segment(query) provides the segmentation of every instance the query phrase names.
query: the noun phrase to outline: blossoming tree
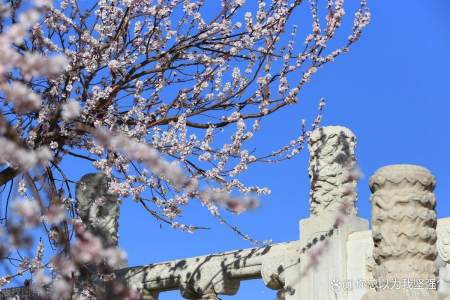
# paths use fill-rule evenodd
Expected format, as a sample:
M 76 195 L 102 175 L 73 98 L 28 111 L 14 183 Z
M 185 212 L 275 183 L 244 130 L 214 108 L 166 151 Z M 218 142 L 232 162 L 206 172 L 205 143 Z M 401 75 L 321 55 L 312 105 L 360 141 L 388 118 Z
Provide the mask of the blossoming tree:
M 371 16 L 363 0 L 355 14 L 349 36 L 333 49 L 328 46 L 342 24 L 344 16 L 344 0 L 315 1 L 289 0 L 256 1 L 248 4 L 243 0 L 107 0 L 91 1 L 61 0 L 54 3 L 44 0 L 27 1 L 11 0 L 2 2 L 0 10 L 0 96 L 3 104 L 0 116 L 0 161 L 3 167 L 0 171 L 0 185 L 11 200 L 13 213 L 19 218 L 2 220 L 7 233 L 0 254 L 8 259 L 12 250 L 29 249 L 33 243 L 28 232 L 30 228 L 42 227 L 48 236 L 55 255 L 51 261 L 43 262 L 44 242 L 40 241 L 35 255 L 21 255 L 17 270 L 10 268 L 10 274 L 1 279 L 1 286 L 28 272 L 34 275 L 33 282 L 37 287 L 50 284 L 50 279 L 44 269 L 51 266 L 56 273 L 53 296 L 59 298 L 70 297 L 80 263 L 97 263 L 114 262 L 120 253 L 102 248 L 95 236 L 86 231 L 73 209 L 73 181 L 67 177 L 61 162 L 68 156 L 91 163 L 109 178 L 109 192 L 133 199 L 153 216 L 182 230 L 193 231 L 195 227 L 178 223 L 176 218 L 191 199 L 197 199 L 220 219 L 220 207 L 239 213 L 256 205 L 255 196 L 269 193 L 268 189 L 244 184 L 237 177 L 251 164 L 289 159 L 298 153 L 309 133 L 320 121 L 323 101 L 315 121 L 311 125 L 304 124 L 300 134 L 287 145 L 267 155 L 255 156 L 244 145 L 259 130 L 261 119 L 289 105 L 295 105 L 303 88 L 320 68 L 348 51 L 359 38 Z M 297 13 L 310 8 L 312 27 L 307 33 L 297 29 Z M 230 143 L 220 143 L 216 136 L 231 132 Z M 78 238 L 74 246 L 69 245 L 74 231 Z M 243 196 L 236 198 L 230 195 L 236 190 Z

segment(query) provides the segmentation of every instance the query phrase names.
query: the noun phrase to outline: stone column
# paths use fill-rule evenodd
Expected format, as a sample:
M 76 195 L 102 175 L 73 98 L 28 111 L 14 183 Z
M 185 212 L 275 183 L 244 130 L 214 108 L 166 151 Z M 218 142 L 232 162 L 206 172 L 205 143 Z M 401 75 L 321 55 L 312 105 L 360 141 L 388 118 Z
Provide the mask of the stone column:
M 355 151 L 356 139 L 353 133 L 347 128 L 338 126 L 330 126 L 316 129 L 310 136 L 309 146 L 310 156 L 309 168 L 310 184 L 310 217 L 300 221 L 300 238 L 305 250 L 300 257 L 300 269 L 295 290 L 296 294 L 285 299 L 313 299 L 317 300 L 340 299 L 347 299 L 347 290 L 338 286 L 337 289 L 333 283 L 347 283 L 347 237 L 353 232 L 364 230 L 368 230 L 368 221 L 356 216 L 356 186 L 357 180 Z
M 438 255 L 437 262 L 437 266 L 439 270 L 439 275 L 438 298 L 441 299 L 450 300 L 450 218 L 444 218 L 439 220 L 438 218 L 436 232 L 437 230 L 437 249 Z
M 435 179 L 428 170 L 422 167 L 413 165 L 392 165 L 380 169 L 370 178 L 370 187 L 373 194 L 371 198 L 372 206 L 372 219 L 374 248 L 373 256 L 376 263 L 373 269 L 373 273 L 376 281 L 376 292 L 368 293 L 364 299 L 402 300 L 413 299 L 437 299 L 436 286 L 437 269 L 435 264 L 436 252 L 436 227 L 435 198 L 433 192 L 435 185 Z
M 120 201 L 118 197 L 108 192 L 109 186 L 108 179 L 103 173 L 90 173 L 85 175 L 77 182 L 76 189 L 76 207 L 77 213 L 85 225 L 87 230 L 100 239 L 104 248 L 118 247 L 118 232 L 119 210 Z M 86 298 L 81 292 L 84 286 L 90 286 L 95 285 L 96 295 L 109 295 L 104 297 L 110 298 L 109 294 L 112 290 L 108 282 L 104 282 L 98 279 L 97 266 L 87 266 L 80 270 L 79 287 L 76 292 L 74 298 L 81 300 Z M 127 261 L 124 259 L 116 269 L 120 269 L 127 266 Z M 144 298 L 147 299 L 158 299 L 156 298 Z
M 339 126 L 320 127 L 311 133 L 310 137 L 309 146 L 310 157 L 309 164 L 310 190 L 310 216 L 316 216 L 327 214 L 334 214 L 341 209 L 344 204 L 348 207 L 348 213 L 352 215 L 356 215 L 356 211 L 355 204 L 357 195 L 356 190 L 357 178 L 352 173 L 356 171 L 356 159 L 355 154 L 356 138 L 352 132 L 347 128 Z M 350 194 L 347 194 L 348 191 L 354 191 Z
M 104 247 L 114 247 L 118 246 L 118 229 L 119 207 L 119 200 L 117 196 L 113 195 L 108 192 L 108 179 L 103 173 L 90 173 L 83 176 L 78 182 L 76 186 L 76 207 L 77 213 L 90 232 L 101 239 Z

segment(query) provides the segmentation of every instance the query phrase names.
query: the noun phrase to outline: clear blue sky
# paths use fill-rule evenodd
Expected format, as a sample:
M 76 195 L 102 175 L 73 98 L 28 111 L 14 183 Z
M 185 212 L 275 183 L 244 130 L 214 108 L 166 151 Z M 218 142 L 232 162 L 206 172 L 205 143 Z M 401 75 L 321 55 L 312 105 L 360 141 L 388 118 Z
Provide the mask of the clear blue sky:
M 450 134 L 450 75 L 450 0 L 408 0 L 382 1 L 368 0 L 373 19 L 360 41 L 354 46 L 349 54 L 341 57 L 334 63 L 323 67 L 304 90 L 299 104 L 272 116 L 262 124 L 262 129 L 255 139 L 259 152 L 269 152 L 276 146 L 281 146 L 298 135 L 300 120 L 305 117 L 310 122 L 316 112 L 318 101 L 322 96 L 328 100 L 322 125 L 342 125 L 350 128 L 357 136 L 357 156 L 360 167 L 365 175 L 360 182 L 358 208 L 360 217 L 370 218 L 368 179 L 378 168 L 388 164 L 405 163 L 418 164 L 427 167 L 437 178 L 437 212 L 439 217 L 450 216 Z M 252 246 L 212 218 L 207 210 L 193 201 L 180 221 L 213 228 L 206 231 L 199 231 L 194 234 L 183 233 L 166 226 L 162 227 L 137 204 L 125 201 L 122 207 L 120 226 L 120 246 L 127 252 L 130 266 L 157 262 Z M 275 242 L 299 239 L 298 221 L 308 216 L 308 202 L 309 180 L 307 172 L 308 153 L 306 151 L 294 159 L 277 165 L 254 165 L 242 178 L 245 183 L 271 187 L 272 195 L 261 199 L 261 207 L 254 211 L 237 217 L 226 214 L 227 219 L 255 238 L 261 240 L 271 239 Z M 242 282 L 238 295 L 222 299 L 274 299 L 275 292 L 265 288 L 261 280 Z M 178 292 L 161 293 L 160 300 L 173 300 L 182 299 Z M 90 170 L 72 165 L 73 179 Z
M 358 208 L 360 216 L 370 218 L 368 179 L 378 168 L 388 164 L 405 163 L 418 164 L 427 167 L 437 178 L 437 212 L 439 217 L 450 216 L 450 95 L 450 2 L 446 0 L 423 1 L 419 0 L 368 1 L 373 19 L 362 39 L 349 54 L 320 70 L 304 92 L 299 104 L 272 117 L 269 123 L 265 121 L 257 139 L 259 150 L 271 150 L 274 145 L 281 145 L 297 134 L 299 121 L 303 117 L 310 121 L 316 110 L 318 99 L 323 96 L 328 100 L 323 125 L 340 125 L 348 127 L 358 136 L 357 156 L 360 167 L 365 175 L 360 182 Z M 160 228 L 144 211 L 135 209 L 133 204 L 125 204 L 122 208 L 120 245 L 128 252 L 130 265 L 142 264 L 246 247 L 250 245 L 212 218 L 207 211 L 194 204 L 185 213 L 186 220 L 201 220 L 194 223 L 213 228 L 209 231 L 201 231 L 191 235 L 179 232 L 166 227 Z M 298 221 L 308 216 L 308 197 L 309 181 L 307 173 L 308 156 L 305 152 L 295 159 L 276 165 L 262 165 L 251 168 L 244 178 L 246 182 L 269 186 L 272 190 L 271 196 L 262 199 L 262 205 L 258 210 L 228 219 L 257 239 L 272 239 L 276 242 L 298 239 Z M 237 295 L 226 299 L 274 299 L 274 292 L 264 287 L 260 280 L 252 282 L 243 282 Z M 161 293 L 160 300 L 181 299 L 178 292 Z

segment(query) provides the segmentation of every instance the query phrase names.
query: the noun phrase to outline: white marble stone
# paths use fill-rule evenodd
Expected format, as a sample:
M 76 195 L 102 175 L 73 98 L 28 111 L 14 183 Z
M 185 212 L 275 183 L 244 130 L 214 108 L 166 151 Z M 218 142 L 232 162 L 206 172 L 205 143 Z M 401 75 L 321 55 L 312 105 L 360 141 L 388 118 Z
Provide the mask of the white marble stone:
M 359 231 L 349 234 L 347 242 L 347 278 L 350 283 L 348 291 L 347 299 L 353 299 L 357 300 L 362 299 L 363 295 L 371 289 L 370 286 L 374 279 L 372 271 L 375 263 L 372 255 L 373 247 L 372 232 L 368 229 L 363 231 Z
M 349 176 L 349 172 L 353 171 L 356 166 L 355 150 L 356 144 L 356 138 L 352 132 L 347 128 L 339 126 L 328 126 L 316 129 L 311 134 L 308 147 L 310 155 L 309 163 L 310 191 L 310 216 L 316 216 L 326 212 L 336 213 L 340 208 L 344 200 L 350 204 L 349 214 L 356 215 L 356 209 L 355 204 L 357 194 L 353 193 L 344 197 L 344 189 L 350 188 L 355 190 L 357 182 L 355 177 Z
M 441 219 L 438 219 L 437 226 L 437 244 L 438 255 L 436 263 L 439 270 L 439 280 L 438 295 L 439 299 L 450 299 L 450 218 L 445 218 Z
M 437 298 L 436 290 L 429 286 L 430 282 L 436 282 L 437 272 L 435 260 L 437 254 L 435 245 L 436 241 L 436 225 L 435 198 L 433 192 L 435 185 L 435 179 L 427 169 L 414 165 L 391 165 L 379 169 L 370 179 L 372 210 L 372 232 L 374 244 L 373 256 L 376 263 L 373 269 L 374 277 L 379 284 L 374 292 L 367 293 L 364 299 L 394 299 L 398 300 L 417 299 L 425 300 Z
M 348 278 L 347 267 L 348 256 L 347 249 L 347 242 L 349 235 L 355 232 L 368 230 L 368 221 L 364 219 L 351 215 L 346 217 L 345 222 L 336 229 L 333 230 L 330 237 L 330 230 L 333 229 L 335 214 L 329 216 L 313 217 L 306 219 L 300 221 L 300 230 L 301 242 L 303 246 L 307 246 L 313 240 L 322 236 L 326 236 L 324 241 L 315 243 L 301 258 L 301 264 L 300 297 L 299 299 L 315 299 L 319 300 L 334 299 L 347 299 L 347 292 L 345 288 L 335 288 L 331 285 L 333 281 L 341 283 L 347 282 Z M 319 262 L 315 267 L 311 268 L 311 260 L 315 259 L 310 255 L 322 247 L 324 249 L 319 258 Z
M 295 282 L 299 260 L 300 243 L 296 242 L 276 244 L 260 248 L 239 250 L 165 262 L 139 267 L 128 268 L 119 272 L 119 277 L 127 281 L 129 286 L 137 290 L 155 294 L 159 291 L 179 289 L 183 297 L 190 299 L 209 299 L 201 297 L 210 297 L 221 294 L 232 295 L 238 291 L 240 280 L 256 279 L 261 278 L 269 289 L 286 289 L 286 299 L 299 299 L 291 296 L 299 294 L 293 286 Z

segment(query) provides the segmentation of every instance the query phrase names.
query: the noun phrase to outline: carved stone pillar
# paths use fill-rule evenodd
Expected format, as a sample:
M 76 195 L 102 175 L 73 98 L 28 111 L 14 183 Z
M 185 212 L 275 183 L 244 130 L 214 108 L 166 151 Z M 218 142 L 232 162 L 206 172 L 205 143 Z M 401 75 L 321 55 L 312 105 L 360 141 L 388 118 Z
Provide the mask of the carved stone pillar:
M 293 299 L 315 299 L 319 300 L 334 299 L 347 299 L 347 289 L 336 289 L 331 286 L 332 282 L 347 282 L 347 238 L 353 232 L 364 230 L 368 230 L 368 221 L 356 216 L 356 187 L 357 181 L 355 152 L 356 140 L 354 135 L 349 129 L 339 126 L 330 126 L 316 129 L 310 136 L 309 146 L 310 156 L 309 166 L 310 186 L 310 217 L 300 221 L 300 238 L 306 251 L 300 257 L 300 269 L 295 288 L 297 293 Z
M 450 300 L 450 218 L 444 218 L 438 220 L 437 225 L 437 249 L 438 253 L 437 264 L 439 271 L 439 280 L 438 293 L 439 299 L 443 299 Z
M 104 248 L 118 247 L 118 224 L 120 199 L 115 195 L 108 193 L 109 186 L 107 177 L 101 173 L 90 173 L 85 175 L 77 182 L 76 189 L 76 207 L 77 213 L 85 225 L 87 230 L 100 239 Z M 80 270 L 80 277 L 77 283 L 81 288 L 84 285 L 89 286 L 95 283 L 95 290 L 98 295 L 107 295 L 112 290 L 107 283 L 98 280 L 98 278 L 96 266 L 86 266 L 86 269 Z M 86 299 L 78 287 L 74 299 Z M 127 261 L 123 260 L 116 269 L 127 267 Z M 143 299 L 158 299 L 149 297 Z
M 101 239 L 104 247 L 116 247 L 118 244 L 118 229 L 119 207 L 119 200 L 117 196 L 108 193 L 108 179 L 103 173 L 90 173 L 83 176 L 78 182 L 76 186 L 76 205 L 77 213 L 90 232 Z
M 344 200 L 349 208 L 348 213 L 351 215 L 356 215 L 356 210 L 355 206 L 356 198 L 356 192 L 347 195 L 348 190 L 356 191 L 357 178 L 350 173 L 355 172 L 356 162 L 355 153 L 356 139 L 353 133 L 347 128 L 339 126 L 320 127 L 311 133 L 309 145 L 310 158 L 309 162 L 310 192 L 310 216 L 317 216 L 326 213 L 334 214 L 342 207 Z
M 435 264 L 436 252 L 436 227 L 435 198 L 433 192 L 435 185 L 435 179 L 428 170 L 422 167 L 413 165 L 392 165 L 380 169 L 370 178 L 370 187 L 373 194 L 371 198 L 372 206 L 372 219 L 374 248 L 373 255 L 376 264 L 373 269 L 374 276 L 377 281 L 376 291 L 366 295 L 366 299 L 393 299 L 398 300 L 405 299 L 437 299 L 436 286 L 436 279 L 437 269 Z

